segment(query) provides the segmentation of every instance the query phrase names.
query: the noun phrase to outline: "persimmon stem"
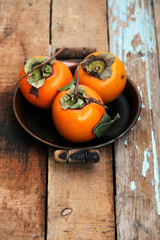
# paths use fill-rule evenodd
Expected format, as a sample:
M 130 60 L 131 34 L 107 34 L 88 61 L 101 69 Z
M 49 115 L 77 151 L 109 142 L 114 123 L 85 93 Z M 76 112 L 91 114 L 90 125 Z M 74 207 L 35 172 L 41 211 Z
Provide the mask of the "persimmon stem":
M 78 90 L 79 80 L 79 67 L 78 65 L 77 71 L 76 84 L 75 85 L 74 94 L 77 94 Z
M 18 84 L 19 82 L 19 81 L 28 76 L 28 74 L 29 74 L 38 68 L 42 67 L 49 62 L 58 55 L 65 49 L 65 46 L 62 47 L 62 48 L 57 51 L 54 55 L 47 60 L 42 63 L 31 70 L 29 71 L 24 75 L 16 82 L 14 82 L 14 84 Z
M 83 99 L 87 100 L 91 102 L 93 102 L 100 105 L 105 108 L 107 109 L 109 108 L 105 105 L 101 103 L 101 101 L 90 97 L 86 97 L 74 92 L 72 94 Z
M 78 65 L 77 72 L 77 76 L 76 81 L 75 88 L 73 92 L 73 94 L 75 97 L 79 97 L 83 99 L 87 100 L 91 102 L 93 102 L 102 106 L 107 109 L 108 107 L 105 105 L 101 103 L 101 101 L 90 97 L 86 97 L 79 94 L 78 93 L 79 78 L 79 71 L 80 67 Z

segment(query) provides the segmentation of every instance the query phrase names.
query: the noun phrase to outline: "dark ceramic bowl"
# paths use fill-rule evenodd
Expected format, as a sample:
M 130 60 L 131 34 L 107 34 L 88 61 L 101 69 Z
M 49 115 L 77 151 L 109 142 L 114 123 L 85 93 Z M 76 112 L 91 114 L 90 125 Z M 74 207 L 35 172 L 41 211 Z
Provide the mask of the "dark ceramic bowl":
M 25 131 L 38 140 L 46 144 L 59 149 L 87 149 L 98 148 L 106 145 L 112 143 L 120 138 L 124 135 L 133 127 L 137 120 L 140 114 L 141 106 L 141 98 L 136 86 L 134 82 L 128 79 L 126 86 L 123 92 L 116 100 L 106 106 L 108 106 L 107 112 L 113 119 L 116 113 L 120 113 L 120 119 L 111 126 L 103 136 L 104 137 L 94 139 L 93 141 L 88 142 L 79 144 L 70 142 L 62 137 L 57 131 L 53 123 L 52 119 L 51 110 L 46 110 L 40 109 L 30 104 L 23 96 L 21 92 L 19 87 L 15 90 L 13 101 L 13 107 L 14 113 L 18 121 Z

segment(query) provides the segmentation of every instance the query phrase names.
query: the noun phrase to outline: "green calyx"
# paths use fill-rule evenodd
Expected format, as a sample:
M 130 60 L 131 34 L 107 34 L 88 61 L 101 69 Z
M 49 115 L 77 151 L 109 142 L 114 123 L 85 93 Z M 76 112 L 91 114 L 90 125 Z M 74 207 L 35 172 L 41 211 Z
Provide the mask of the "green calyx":
M 87 58 L 82 61 L 81 64 L 82 68 L 84 68 L 87 72 L 89 74 L 98 78 L 99 79 L 104 80 L 110 77 L 112 73 L 111 69 L 111 65 L 114 63 L 115 59 L 115 57 L 109 53 L 100 53 L 99 55 L 95 56 L 96 55 L 91 55 Z
M 52 60 L 48 63 L 44 65 L 39 67 L 38 66 L 48 60 L 48 58 L 44 57 L 41 60 L 39 57 L 35 57 L 33 58 L 28 60 L 24 66 L 24 69 L 25 73 L 32 71 L 32 72 L 28 74 L 29 78 L 27 80 L 28 83 L 34 87 L 38 89 L 39 88 L 45 83 L 46 78 L 48 78 L 52 73 L 52 66 L 55 60 Z M 38 67 L 38 68 L 33 71 L 32 70 L 37 67 Z
M 77 94 L 81 96 L 76 96 L 74 95 L 75 87 L 75 82 L 76 78 L 73 78 L 73 79 L 70 83 L 63 87 L 58 90 L 61 91 L 67 90 L 66 94 L 62 96 L 61 100 L 60 98 L 61 108 L 64 109 L 69 109 L 67 108 L 74 109 L 80 109 L 82 108 L 89 103 L 89 100 L 85 99 L 88 98 L 88 97 L 84 89 L 80 86 L 78 86 L 77 93 Z
M 110 119 L 112 118 L 105 112 L 105 113 L 101 120 L 94 128 L 94 133 L 98 138 L 102 136 L 112 125 L 115 121 L 117 121 L 120 117 L 119 113 L 117 113 L 114 119 Z
M 100 59 L 98 60 L 93 61 L 86 67 L 88 67 L 88 71 L 92 71 L 97 73 L 100 74 L 104 71 L 105 67 L 105 63 L 104 60 Z

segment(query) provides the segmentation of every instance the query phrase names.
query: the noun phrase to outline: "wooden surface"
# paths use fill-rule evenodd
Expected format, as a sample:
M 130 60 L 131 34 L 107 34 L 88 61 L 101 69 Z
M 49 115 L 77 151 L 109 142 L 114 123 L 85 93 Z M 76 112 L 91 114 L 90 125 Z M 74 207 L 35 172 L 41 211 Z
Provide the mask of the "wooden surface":
M 160 25 L 159 20 L 160 10 L 160 0 L 134 0 L 130 1 L 124 0 L 122 5 L 119 0 L 90 0 L 86 1 L 60 0 L 46 0 L 42 1 L 7 0 L 0 0 L 0 52 L 1 56 L 0 73 L 0 138 L 1 142 L 0 151 L 0 240 L 30 240 L 34 239 L 69 240 L 109 239 L 128 240 L 138 239 L 143 240 L 160 240 L 160 188 L 159 184 L 160 146 L 160 90 L 159 73 L 160 51 Z M 63 44 L 69 47 L 92 47 L 98 50 L 108 50 L 119 57 L 123 62 L 126 68 L 128 76 L 136 83 L 142 98 L 142 108 L 140 117 L 132 130 L 112 146 L 107 146 L 100 149 L 101 162 L 91 165 L 64 165 L 55 163 L 53 158 L 54 150 L 40 143 L 28 136 L 15 120 L 12 107 L 12 100 L 15 87 L 12 83 L 18 79 L 20 68 L 27 58 L 37 55 L 51 55 L 57 47 L 62 47 Z
M 64 165 L 55 163 L 53 159 L 53 151 L 50 151 L 49 158 L 49 170 L 48 174 L 49 178 L 48 185 L 48 230 L 47 239 L 94 239 L 107 239 L 105 238 L 114 239 L 114 229 L 115 225 L 114 222 L 113 199 L 113 190 L 112 185 L 113 179 L 111 165 L 111 158 L 107 157 L 111 154 L 111 150 L 108 148 L 101 150 L 101 161 L 96 164 L 89 164 L 84 166 L 83 164 L 76 164 Z
M 140 117 L 136 125 L 130 133 L 115 144 L 116 181 L 116 207 L 117 213 L 116 217 L 117 225 L 117 235 L 118 239 L 160 239 L 160 216 L 159 174 L 158 167 L 158 156 L 160 156 L 160 134 L 159 109 L 160 105 L 159 96 L 159 88 L 158 55 L 157 51 L 155 29 L 152 6 L 150 2 L 144 0 L 135 4 L 133 9 L 133 3 L 125 1 L 123 8 L 118 1 L 111 1 L 109 4 L 109 16 L 110 22 L 109 26 L 110 44 L 110 51 L 117 55 L 125 64 L 128 76 L 136 83 L 142 98 L 142 108 Z M 135 183 L 135 189 L 131 188 Z M 126 232 L 126 226 L 130 230 Z
M 48 230 L 47 234 L 48 240 L 55 239 L 93 239 L 93 235 L 95 239 L 103 239 L 107 238 L 111 239 L 115 238 L 115 233 L 113 194 L 112 156 L 112 147 L 110 146 L 101 149 L 101 162 L 93 166 L 91 165 L 85 166 L 81 164 L 77 165 L 64 166 L 53 162 L 53 150 L 51 150 L 49 155 L 48 178 Z M 106 0 L 94 1 L 96 0 L 84 1 L 83 5 L 80 1 L 68 0 L 63 3 L 63 1 L 54 0 L 53 3 L 52 28 L 52 50 L 65 44 L 68 47 L 95 47 L 96 45 L 97 50 L 108 49 L 107 38 L 106 6 Z M 71 213 L 66 216 L 61 214 L 65 208 L 71 209 Z M 84 15 L 83 20 L 79 17 L 83 11 Z M 104 28 L 99 28 L 99 26 L 103 26 Z M 94 34 L 98 31 L 98 35 Z
M 44 239 L 45 231 L 45 209 L 46 177 L 47 151 L 46 147 L 38 143 L 26 134 L 16 121 L 13 112 L 12 104 L 13 94 L 15 88 L 13 82 L 18 79 L 19 71 L 25 60 L 30 57 L 43 53 L 48 55 L 48 44 L 49 40 L 48 25 L 44 24 L 49 20 L 49 1 L 43 1 L 43 9 L 40 5 L 38 1 L 34 2 L 26 1 L 7 1 L 1 1 L 1 10 L 0 14 L 1 18 L 0 45 L 0 51 L 1 59 L 0 70 L 1 74 L 0 81 L 0 143 L 1 141 L 0 152 L 0 240 L 40 239 Z M 41 8 L 41 17 L 39 10 Z
M 159 19 L 160 17 L 159 17 L 160 1 L 158 0 L 154 0 L 153 3 L 153 12 L 154 16 L 152 17 L 154 17 L 156 32 L 157 43 L 158 49 L 159 65 L 160 67 L 160 23 Z

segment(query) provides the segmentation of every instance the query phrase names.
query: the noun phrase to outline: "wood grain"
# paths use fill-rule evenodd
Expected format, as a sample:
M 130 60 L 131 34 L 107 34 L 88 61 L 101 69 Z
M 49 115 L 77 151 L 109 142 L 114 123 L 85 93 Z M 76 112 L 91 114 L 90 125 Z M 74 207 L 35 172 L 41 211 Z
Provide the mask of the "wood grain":
M 1 62 L 0 69 L 1 74 L 0 79 L 0 140 L 1 144 L 0 149 L 0 239 L 6 240 L 10 239 L 14 240 L 29 239 L 44 239 L 45 217 L 45 201 L 46 169 L 46 148 L 32 139 L 31 137 L 27 135 L 17 122 L 14 117 L 12 105 L 13 94 L 15 87 L 13 84 L 18 78 L 20 68 L 26 59 L 35 55 L 48 55 L 49 29 L 48 31 L 49 21 L 49 1 L 43 1 L 43 9 L 38 1 L 28 1 L 18 0 L 14 1 L 10 0 L 8 1 L 0 0 L 1 7 L 0 18 L 1 18 L 0 47 Z
M 58 164 L 54 162 L 53 155 L 53 150 L 50 150 L 49 158 L 48 187 L 48 240 L 53 239 L 108 239 L 114 239 L 114 220 L 113 197 L 112 179 L 111 160 L 108 156 L 112 154 L 110 148 L 103 148 L 101 151 L 101 162 L 94 164 Z
M 83 3 L 79 0 L 75 1 L 71 0 L 57 2 L 57 0 L 53 1 L 52 36 L 52 51 L 59 47 L 61 47 L 64 45 L 67 47 L 87 47 L 94 48 L 96 47 L 98 51 L 103 50 L 108 50 L 107 33 L 106 10 L 106 2 L 102 0 L 98 1 L 94 0 L 83 1 Z
M 159 19 L 160 9 L 160 1 L 158 0 L 154 0 L 153 2 L 154 12 L 154 16 L 156 29 L 156 33 L 157 41 L 158 49 L 159 65 L 159 69 L 160 67 L 160 23 Z
M 108 146 L 99 150 L 101 159 L 99 163 L 86 165 L 82 164 L 76 164 L 62 165 L 54 162 L 52 149 L 50 149 L 49 157 L 48 178 L 48 229 L 47 238 L 48 240 L 59 239 L 71 240 L 90 239 L 114 239 L 115 235 L 114 224 L 113 182 L 112 167 L 112 150 L 111 146 Z M 53 0 L 53 7 L 52 30 L 52 53 L 58 47 L 64 45 L 67 47 L 88 47 L 97 48 L 97 50 L 107 50 L 107 33 L 106 10 L 106 1 L 102 0 L 98 1 L 93 0 L 85 1 L 75 1 L 71 0 L 63 1 Z
M 142 98 L 142 108 L 140 117 L 134 128 L 124 137 L 115 144 L 116 181 L 117 236 L 118 239 L 156 239 L 160 239 L 160 200 L 159 189 L 160 137 L 160 114 L 159 110 L 160 106 L 159 91 L 160 87 L 158 69 L 158 56 L 153 15 L 153 9 L 150 1 L 143 0 L 141 1 L 124 1 L 122 7 L 117 0 L 109 2 L 109 23 L 110 51 L 117 55 L 124 63 L 129 77 L 134 80 L 137 85 Z

